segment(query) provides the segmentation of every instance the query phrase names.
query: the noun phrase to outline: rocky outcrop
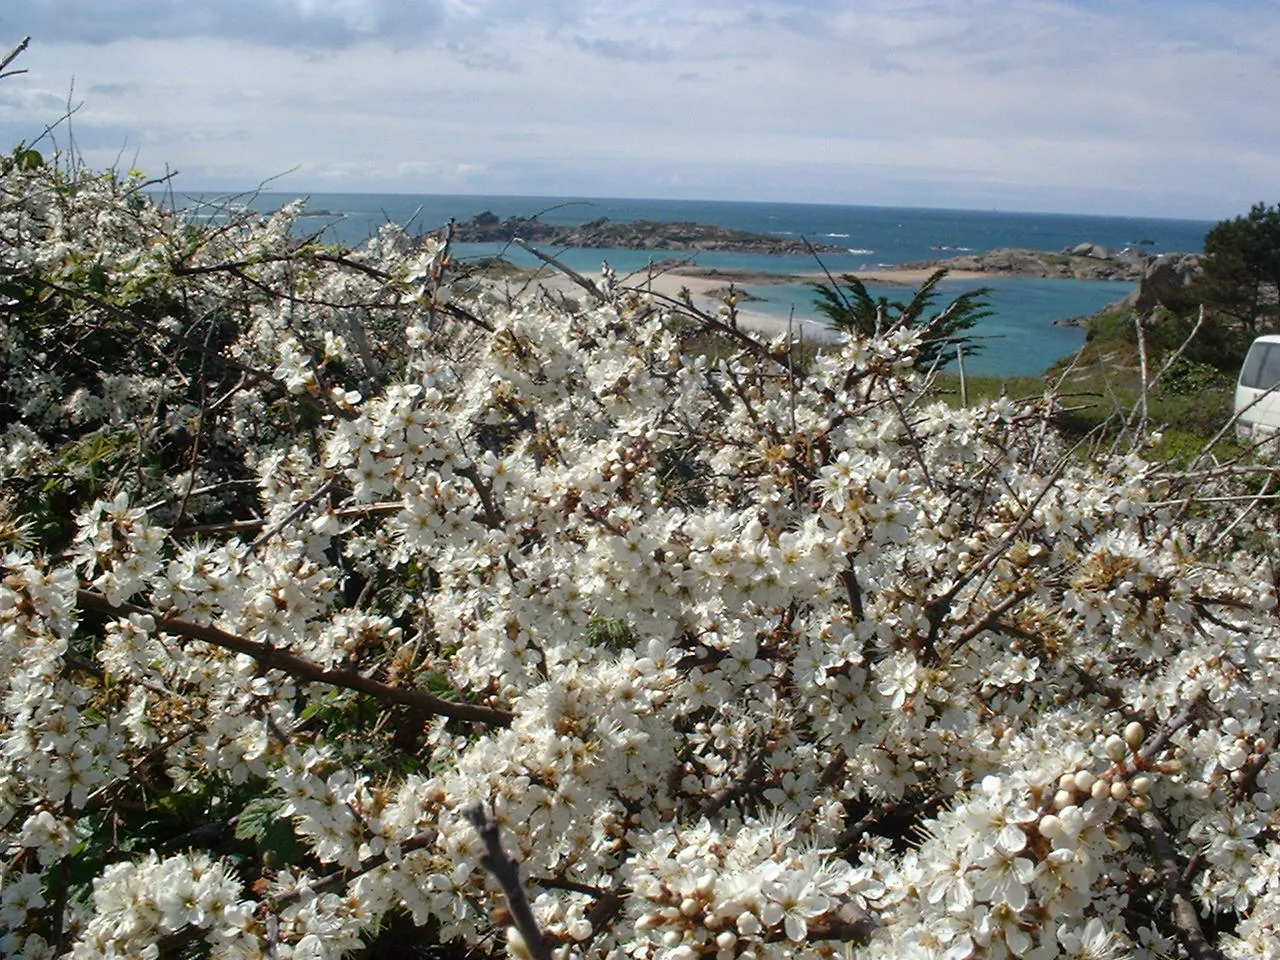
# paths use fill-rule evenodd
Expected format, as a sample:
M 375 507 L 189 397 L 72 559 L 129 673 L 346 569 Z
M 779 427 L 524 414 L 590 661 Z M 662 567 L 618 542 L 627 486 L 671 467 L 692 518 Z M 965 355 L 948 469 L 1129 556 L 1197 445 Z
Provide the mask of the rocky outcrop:
M 1158 306 L 1177 307 L 1193 298 L 1191 289 L 1197 279 L 1203 272 L 1198 254 L 1173 254 L 1147 260 L 1133 292 L 1121 302 L 1123 306 L 1131 308 L 1141 314 L 1147 314 Z
M 517 238 L 530 243 L 563 247 L 606 248 L 663 251 L 723 251 L 780 255 L 804 255 L 813 250 L 823 253 L 843 253 L 847 248 L 821 244 L 806 245 L 801 239 L 758 234 L 717 226 L 689 222 L 613 221 L 603 217 L 575 226 L 550 225 L 533 218 L 510 217 L 502 220 L 488 210 L 465 222 L 453 224 L 454 242 L 507 243 Z
M 1095 259 L 1106 260 L 1111 258 L 1112 254 L 1106 247 L 1089 242 L 1084 242 L 1062 251 L 1064 255 L 1075 257 L 1087 257 Z
M 1136 282 L 1141 279 L 1152 257 L 1129 249 L 1115 254 L 1096 244 L 1084 243 L 1058 253 L 1017 248 L 1002 248 L 984 253 L 902 265 L 908 268 L 944 268 L 954 271 L 966 271 L 1004 276 L 1090 280 L 1107 280 Z

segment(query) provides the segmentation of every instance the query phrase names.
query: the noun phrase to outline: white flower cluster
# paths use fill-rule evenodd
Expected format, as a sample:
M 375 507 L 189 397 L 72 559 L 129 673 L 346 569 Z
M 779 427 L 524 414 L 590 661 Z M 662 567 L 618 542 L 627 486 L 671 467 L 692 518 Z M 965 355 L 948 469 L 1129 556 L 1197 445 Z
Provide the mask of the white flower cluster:
M 34 291 L 3 309 L 0 499 L 25 525 L 0 573 L 0 951 L 10 957 L 342 957 L 391 934 L 499 951 L 515 907 L 465 810 L 481 804 L 520 867 L 532 917 L 559 958 L 1158 957 L 1215 950 L 1233 959 L 1272 957 L 1280 922 L 1280 625 L 1276 620 L 1275 514 L 1237 509 L 1244 486 L 1222 469 L 1188 480 L 1131 452 L 1092 458 L 1057 439 L 1051 398 L 954 409 L 913 372 L 914 333 L 844 339 L 805 361 L 708 318 L 668 311 L 615 283 L 592 303 L 505 298 L 449 281 L 449 251 L 389 228 L 358 252 L 297 243 L 289 228 L 298 208 L 206 228 L 154 207 L 130 181 L 13 167 L 0 176 L 0 266 Z

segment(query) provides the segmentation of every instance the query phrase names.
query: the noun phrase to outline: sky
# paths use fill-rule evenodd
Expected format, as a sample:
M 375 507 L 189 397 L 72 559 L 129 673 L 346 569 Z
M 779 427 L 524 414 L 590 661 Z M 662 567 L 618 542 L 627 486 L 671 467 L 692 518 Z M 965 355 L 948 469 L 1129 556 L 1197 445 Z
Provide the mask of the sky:
M 1280 0 L 437 0 L 1 0 L 0 48 L 31 36 L 31 47 L 11 66 L 28 72 L 0 79 L 0 150 L 32 142 L 73 107 L 40 146 L 76 149 L 90 166 L 172 173 L 180 190 L 246 190 L 265 182 L 284 192 L 446 193 L 780 201 L 1222 219 L 1280 198 Z

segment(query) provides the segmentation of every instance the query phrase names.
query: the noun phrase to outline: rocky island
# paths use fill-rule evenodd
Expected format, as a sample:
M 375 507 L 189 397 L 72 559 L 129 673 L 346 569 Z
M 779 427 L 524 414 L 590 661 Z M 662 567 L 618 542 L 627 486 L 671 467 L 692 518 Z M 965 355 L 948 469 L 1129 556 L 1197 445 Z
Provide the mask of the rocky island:
M 997 249 L 986 253 L 906 264 L 889 270 L 932 270 L 944 268 L 956 275 L 975 276 L 985 275 L 1128 282 L 1136 285 L 1128 295 L 1114 305 L 1146 313 L 1160 305 L 1168 305 L 1185 300 L 1201 272 L 1200 255 L 1188 253 L 1153 254 L 1131 248 L 1114 253 L 1096 244 L 1084 243 L 1057 253 L 1016 248 Z
M 821 253 L 844 253 L 847 248 L 815 243 L 809 245 L 802 239 L 761 234 L 687 221 L 667 222 L 641 220 L 615 221 L 603 217 L 578 225 L 571 226 L 546 224 L 535 218 L 511 217 L 503 219 L 486 210 L 467 221 L 453 224 L 453 241 L 470 243 L 507 243 L 517 239 L 530 243 L 562 247 L 601 248 L 666 251 L 722 251 L 739 253 L 777 255 L 804 255 L 814 251 Z
M 1057 253 L 1019 248 L 1000 248 L 983 253 L 905 264 L 901 269 L 930 269 L 945 268 L 954 272 L 1042 278 L 1058 278 L 1084 280 L 1110 280 L 1135 282 L 1141 278 L 1147 264 L 1154 260 L 1151 254 L 1129 248 L 1115 253 L 1094 243 L 1082 243 Z

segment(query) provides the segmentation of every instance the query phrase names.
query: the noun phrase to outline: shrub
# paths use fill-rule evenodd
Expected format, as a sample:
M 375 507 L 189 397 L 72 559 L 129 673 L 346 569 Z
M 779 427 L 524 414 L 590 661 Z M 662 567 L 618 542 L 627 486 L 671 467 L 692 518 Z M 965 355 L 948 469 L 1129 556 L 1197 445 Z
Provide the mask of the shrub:
M 969 956 L 1266 955 L 1280 921 L 1278 769 L 1269 762 L 1280 730 L 1280 636 L 1275 617 L 1274 512 L 1247 508 L 1238 473 L 1221 465 L 1176 471 L 1129 451 L 1086 459 L 1053 432 L 1054 398 L 951 409 L 917 375 L 921 332 L 849 333 L 798 368 L 783 341 L 768 343 L 688 308 L 679 316 L 622 287 L 580 303 L 450 298 L 448 251 L 388 228 L 361 250 L 339 251 L 294 240 L 290 211 L 203 226 L 151 204 L 133 180 L 14 163 L 0 172 L 0 265 L 21 293 L 3 302 L 0 615 L 0 951 L 9 956 L 335 956 L 452 942 L 478 952 L 597 957 Z M 714 358 L 682 349 L 690 324 L 734 345 Z

